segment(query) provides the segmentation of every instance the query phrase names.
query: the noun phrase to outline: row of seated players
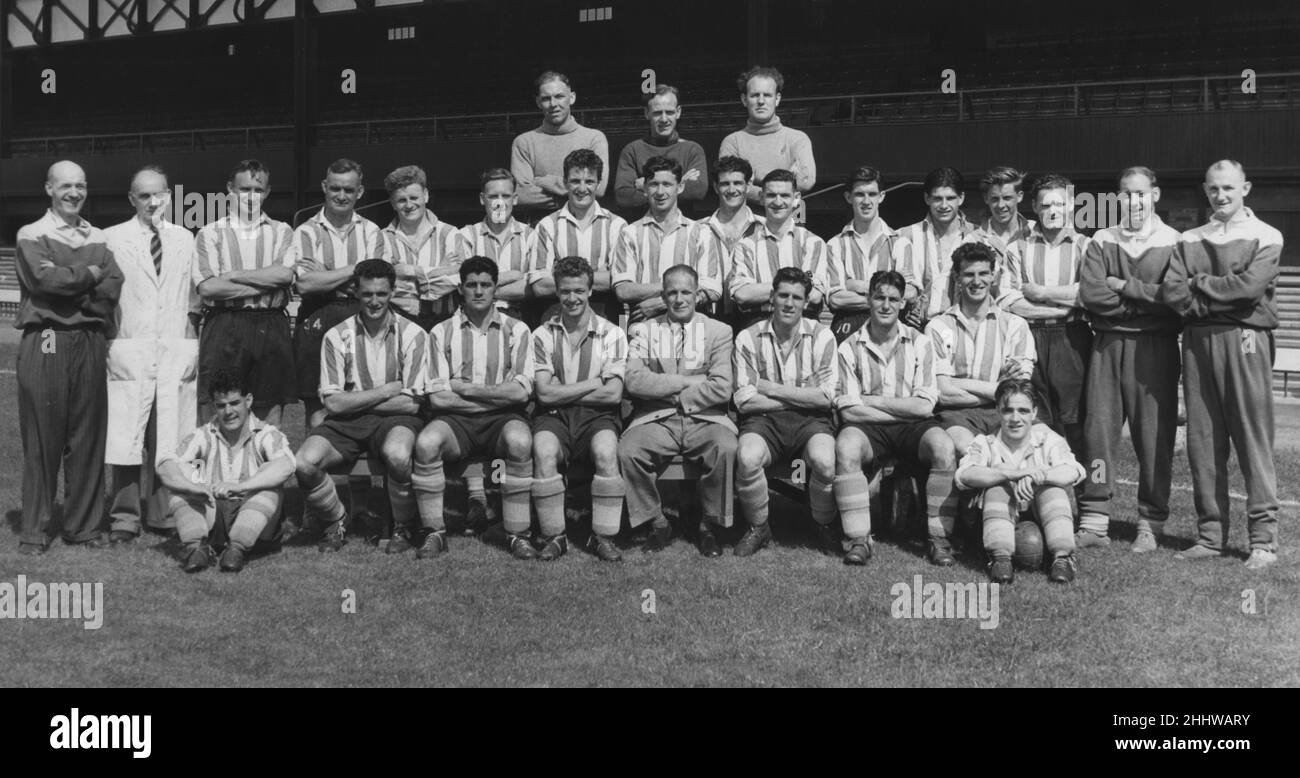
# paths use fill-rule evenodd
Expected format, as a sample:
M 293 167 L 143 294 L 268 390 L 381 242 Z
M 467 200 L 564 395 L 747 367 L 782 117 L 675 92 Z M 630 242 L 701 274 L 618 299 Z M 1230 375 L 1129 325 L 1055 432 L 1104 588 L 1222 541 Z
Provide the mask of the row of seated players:
M 355 267 L 353 289 L 361 310 L 327 332 L 321 351 L 320 393 L 327 415 L 294 455 L 282 433 L 250 414 L 253 400 L 234 371 L 218 373 L 209 385 L 216 416 L 158 464 L 158 474 L 174 495 L 171 506 L 187 550 L 183 568 L 194 573 L 213 564 L 212 533 L 227 540 L 222 569 L 242 569 L 246 552 L 279 513 L 282 482 L 295 472 L 309 512 L 325 526 L 320 549 L 335 552 L 345 543 L 345 511 L 327 471 L 367 453 L 384 462 L 396 530 L 387 553 L 417 549 L 417 558 L 435 558 L 449 549 L 443 513 L 444 463 L 474 456 L 500 460 L 503 522 L 513 557 L 555 559 L 567 552 L 562 468 L 573 459 L 588 459 L 592 467 L 592 551 L 603 560 L 620 559 L 615 541 L 625 509 L 631 527 L 650 522 L 648 549 L 661 549 L 672 539 L 655 478 L 663 462 L 681 455 L 700 464 L 698 545 L 705 557 L 722 553 L 714 528 L 731 526 L 731 489 L 750 526 L 734 552 L 745 557 L 769 543 L 766 467 L 800 458 L 808 465 L 808 499 L 822 547 L 859 566 L 870 560 L 872 543 L 865 468 L 886 456 L 928 470 L 926 496 L 931 562 L 952 565 L 951 538 L 961 489 L 971 488 L 984 509 L 984 544 L 993 580 L 1010 581 L 1015 517 L 1032 510 L 1044 527 L 1053 581 L 1073 581 L 1077 566 L 1068 489 L 1085 477 L 1064 439 L 1036 421 L 1037 395 L 1028 380 L 1035 358 L 1025 323 L 1008 314 L 995 408 L 957 411 L 948 421 L 979 420 L 977 434 L 958 463 L 954 442 L 934 413 L 941 379 L 953 371 L 927 335 L 899 322 L 907 284 L 897 271 L 880 271 L 870 279 L 870 319 L 838 348 L 830 329 L 803 316 L 814 286 L 804 270 L 780 268 L 769 286 L 770 315 L 733 337 L 731 329 L 696 310 L 701 285 L 694 267 L 678 264 L 663 271 L 659 290 L 664 314 L 631 324 L 630 337 L 590 308 L 594 270 L 582 257 L 563 257 L 551 270 L 561 309 L 535 330 L 495 309 L 499 267 L 486 257 L 471 257 L 458 268 L 463 308 L 428 332 L 390 308 L 398 277 L 390 262 L 366 259 Z M 990 312 L 995 255 L 985 244 L 969 244 L 954 260 L 963 307 Z M 532 511 L 538 518 L 538 538 L 532 537 Z

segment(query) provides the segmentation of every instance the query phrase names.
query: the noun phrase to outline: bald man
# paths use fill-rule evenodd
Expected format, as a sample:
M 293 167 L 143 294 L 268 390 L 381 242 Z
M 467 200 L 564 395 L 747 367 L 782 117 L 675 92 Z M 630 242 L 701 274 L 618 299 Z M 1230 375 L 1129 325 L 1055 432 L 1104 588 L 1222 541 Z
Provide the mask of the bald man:
M 1245 567 L 1258 571 L 1276 562 L 1279 537 L 1277 483 L 1273 454 L 1274 432 L 1272 381 L 1274 334 L 1279 322 L 1275 291 L 1283 242 L 1281 232 L 1261 221 L 1243 202 L 1252 189 L 1240 163 L 1225 159 L 1208 168 L 1203 186 L 1212 214 L 1209 223 L 1181 234 L 1162 287 L 1165 303 L 1182 316 L 1185 324 L 1183 339 L 1184 391 L 1188 422 L 1187 443 L 1198 523 L 1198 542 L 1175 557 L 1190 560 L 1217 558 L 1226 551 L 1230 507 L 1227 463 L 1230 442 L 1246 484 L 1250 554 Z
M 105 331 L 109 329 L 124 279 L 102 233 L 79 215 L 88 193 L 85 173 L 77 164 L 64 160 L 49 167 L 45 189 L 51 206 L 42 218 L 18 231 L 16 269 L 22 295 L 15 327 L 23 331 L 17 361 L 18 399 L 24 459 L 20 553 L 43 554 L 49 543 L 47 531 L 61 466 L 67 483 L 62 531 L 65 542 L 98 548 L 109 544 L 102 530 L 107 409 L 106 366 L 107 350 Z

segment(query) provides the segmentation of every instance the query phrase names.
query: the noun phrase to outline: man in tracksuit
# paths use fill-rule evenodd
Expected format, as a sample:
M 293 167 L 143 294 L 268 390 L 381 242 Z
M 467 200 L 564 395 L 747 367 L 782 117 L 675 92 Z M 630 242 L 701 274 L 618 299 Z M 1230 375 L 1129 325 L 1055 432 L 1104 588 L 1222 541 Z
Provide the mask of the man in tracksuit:
M 1184 390 L 1188 421 L 1188 449 L 1199 528 L 1198 542 L 1176 558 L 1196 560 L 1216 557 L 1223 553 L 1229 515 L 1227 458 L 1231 441 L 1246 484 L 1250 555 L 1245 566 L 1256 571 L 1276 562 L 1278 542 L 1278 498 L 1273 456 L 1274 428 L 1272 388 L 1273 330 L 1279 325 L 1275 289 L 1283 240 L 1280 232 L 1259 220 L 1243 201 L 1252 188 L 1240 163 L 1225 159 L 1208 168 L 1204 188 L 1213 213 L 1209 223 L 1183 233 L 1162 288 L 1166 303 L 1186 319 L 1183 344 Z
M 1118 448 L 1123 424 L 1127 421 L 1139 465 L 1138 530 L 1132 551 L 1139 554 L 1156 550 L 1156 540 L 1168 516 L 1171 475 L 1177 420 L 1177 384 L 1180 372 L 1178 337 L 1183 325 L 1180 316 L 1162 302 L 1161 286 L 1179 241 L 1179 233 L 1164 223 L 1154 211 L 1161 194 L 1155 173 L 1146 167 L 1129 167 L 1121 173 L 1119 184 L 1121 223 L 1097 232 L 1088 246 L 1081 265 L 1079 298 L 1089 312 L 1096 335 L 1091 346 L 1083 430 L 1091 458 L 1101 466 L 1086 479 L 1080 502 L 1080 531 L 1107 538 Z

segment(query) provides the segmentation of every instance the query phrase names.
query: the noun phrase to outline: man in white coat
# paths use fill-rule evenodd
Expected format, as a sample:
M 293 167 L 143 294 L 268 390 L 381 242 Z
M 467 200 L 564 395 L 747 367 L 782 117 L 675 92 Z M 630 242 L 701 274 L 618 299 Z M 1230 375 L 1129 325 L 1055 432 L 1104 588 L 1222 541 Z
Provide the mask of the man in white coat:
M 113 500 L 110 512 L 110 543 L 130 543 L 141 532 L 142 494 L 153 504 L 154 462 L 159 451 L 172 453 L 196 426 L 199 299 L 191 272 L 195 241 L 189 231 L 162 218 L 170 206 L 167 176 L 162 169 L 151 164 L 139 170 L 133 178 L 128 197 L 137 214 L 132 219 L 105 230 L 106 239 L 123 272 L 124 282 L 119 307 L 115 313 L 116 335 L 109 345 L 107 374 L 109 419 L 105 462 L 111 466 Z M 166 510 L 153 511 L 151 524 L 163 525 Z M 167 505 L 162 496 L 157 504 Z

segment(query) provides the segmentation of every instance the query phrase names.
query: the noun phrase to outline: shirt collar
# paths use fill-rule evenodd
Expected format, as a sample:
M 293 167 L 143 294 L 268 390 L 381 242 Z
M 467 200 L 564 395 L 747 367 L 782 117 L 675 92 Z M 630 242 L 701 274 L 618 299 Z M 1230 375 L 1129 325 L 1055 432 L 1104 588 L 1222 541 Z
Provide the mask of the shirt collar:
M 580 220 L 575 216 L 569 208 L 569 204 L 566 200 L 566 202 L 557 213 L 557 218 L 568 220 L 576 226 L 580 224 Z M 598 201 L 592 204 L 593 221 L 603 218 L 608 218 L 609 212 L 602 208 Z
M 390 307 L 387 313 L 388 319 L 387 324 L 381 332 L 379 339 L 382 340 L 396 331 L 398 314 Z M 366 330 L 363 318 L 363 314 L 359 312 L 353 316 L 357 334 L 363 337 L 372 337 Z
M 498 308 L 494 305 L 490 310 L 488 315 L 484 323 L 483 332 L 493 327 L 502 328 L 503 324 Z M 456 328 L 460 329 L 474 326 L 471 321 L 465 313 L 464 308 L 456 310 Z
M 1017 211 L 1013 216 L 1014 227 L 1011 233 L 1016 236 L 1022 236 L 1028 234 L 1029 230 L 1029 220 Z M 981 222 L 978 229 L 982 232 L 995 236 L 999 234 L 992 224 L 992 218 L 990 215 Z
M 781 232 L 774 232 L 769 228 L 765 218 L 759 222 L 759 227 L 765 237 L 771 237 L 779 241 L 782 240 L 787 236 L 793 234 L 799 225 L 792 218 L 787 223 L 786 229 Z
M 815 323 L 808 319 L 804 318 L 798 323 L 796 335 L 800 340 L 814 335 Z M 771 337 L 774 341 L 778 337 L 770 317 L 761 321 L 758 333 L 761 337 Z
M 426 209 L 422 222 L 427 222 L 433 227 L 435 232 L 439 222 L 438 218 L 432 210 Z M 384 230 L 394 232 L 401 235 L 405 235 L 400 226 L 400 219 L 395 217 Z
M 963 313 L 960 300 L 944 312 L 952 315 L 960 322 L 974 321 L 974 318 L 966 317 Z M 978 317 L 986 320 L 991 318 L 996 319 L 1000 310 L 995 302 L 990 298 L 987 302 L 987 306 L 986 311 L 983 317 Z
M 958 235 L 963 236 L 972 231 L 972 227 L 962 211 L 958 210 L 955 220 L 957 227 L 957 231 Z M 921 220 L 922 230 L 928 233 L 935 233 L 935 228 L 929 213 Z
M 312 219 L 321 225 L 326 229 L 338 233 L 339 231 L 329 220 L 326 215 L 326 210 L 323 206 Z M 349 221 L 349 226 L 358 224 L 364 218 L 354 211 Z
M 594 311 L 589 309 L 588 312 L 588 320 L 586 330 L 589 334 L 598 334 L 598 328 L 597 317 Z M 557 313 L 545 322 L 548 328 L 557 328 L 566 331 L 564 327 L 562 314 Z
M 878 217 L 873 220 L 867 233 L 863 234 L 858 233 L 854 228 L 852 220 L 845 225 L 840 234 L 856 239 L 860 236 L 867 239 L 868 244 L 873 244 L 881 235 L 889 233 L 890 229 L 886 222 L 882 218 Z
M 236 442 L 230 448 L 235 451 L 245 445 L 266 427 L 266 423 L 250 412 L 244 428 Z M 227 439 L 218 425 L 215 414 L 206 425 L 213 435 L 217 445 L 228 445 Z
M 653 226 L 666 234 L 670 234 L 682 227 L 688 226 L 690 222 L 679 210 L 675 210 L 670 219 L 663 223 L 658 222 L 651 213 L 647 212 L 638 222 L 638 224 Z
M 237 231 L 244 227 L 235 213 L 229 213 L 225 218 L 226 225 L 230 228 Z M 250 229 L 255 229 L 269 224 L 270 218 L 265 211 L 260 211 L 258 217 L 252 224 L 247 226 Z
M 1209 225 L 1223 232 L 1250 222 L 1256 218 L 1252 210 L 1248 207 L 1243 205 L 1230 221 L 1225 222 L 1211 217 Z
M 68 234 L 75 233 L 79 234 L 84 238 L 89 236 L 92 228 L 90 224 L 85 218 L 78 215 L 78 222 L 76 226 L 69 225 L 66 221 L 54 213 L 53 209 L 47 209 L 47 215 L 46 217 L 49 228 L 63 234 Z
M 1047 442 L 1047 432 L 1048 428 L 1040 423 L 1036 423 L 1030 429 L 1025 452 L 1025 456 L 1031 456 L 1035 450 L 1039 450 L 1045 447 Z M 1014 452 L 1003 439 L 1000 431 L 994 433 L 990 436 L 1004 455 L 1010 455 Z
M 524 226 L 518 221 L 512 215 L 507 223 L 503 232 L 504 234 L 512 237 L 520 234 L 524 232 Z M 486 219 L 484 219 L 474 225 L 479 235 L 489 237 L 496 238 L 497 236 L 491 229 Z
M 1157 234 L 1165 224 L 1156 213 L 1152 212 L 1142 230 L 1132 231 L 1118 225 L 1116 232 L 1121 241 L 1126 242 L 1145 243 Z
M 1054 242 L 1049 242 L 1042 231 L 1040 223 L 1036 223 L 1030 230 L 1025 239 L 1045 243 L 1053 247 L 1058 246 L 1067 241 L 1074 243 L 1082 236 L 1076 231 L 1072 225 L 1068 225 L 1063 229 Z

